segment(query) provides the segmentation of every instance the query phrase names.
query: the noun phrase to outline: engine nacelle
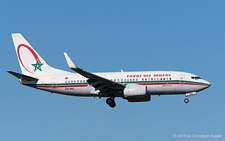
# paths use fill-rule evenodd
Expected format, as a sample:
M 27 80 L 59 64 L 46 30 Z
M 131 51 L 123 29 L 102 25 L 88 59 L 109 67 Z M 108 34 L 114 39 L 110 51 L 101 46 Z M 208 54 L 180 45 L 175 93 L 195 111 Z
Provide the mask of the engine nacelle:
M 145 96 L 147 93 L 147 88 L 148 87 L 139 85 L 133 84 L 130 84 L 126 85 L 126 86 L 124 90 L 124 97 L 132 97 L 141 96 Z

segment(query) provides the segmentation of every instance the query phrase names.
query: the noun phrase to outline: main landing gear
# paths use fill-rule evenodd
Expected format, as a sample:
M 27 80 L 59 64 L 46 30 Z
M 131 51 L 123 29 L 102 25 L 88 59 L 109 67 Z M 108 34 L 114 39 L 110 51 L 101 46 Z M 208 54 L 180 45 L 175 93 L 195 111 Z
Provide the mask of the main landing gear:
M 116 104 L 114 100 L 115 97 L 114 96 L 110 96 L 106 101 L 107 104 L 112 108 L 113 108 L 117 105 Z

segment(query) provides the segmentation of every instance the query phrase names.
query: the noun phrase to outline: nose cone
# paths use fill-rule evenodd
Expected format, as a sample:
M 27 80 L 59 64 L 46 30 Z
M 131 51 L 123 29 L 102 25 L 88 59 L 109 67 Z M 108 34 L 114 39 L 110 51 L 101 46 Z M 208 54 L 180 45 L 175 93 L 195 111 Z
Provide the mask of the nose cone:
M 206 89 L 212 85 L 207 81 L 205 80 L 201 80 L 201 84 L 202 83 L 200 88 L 199 86 L 197 91 L 201 91 L 205 89 Z
M 211 86 L 210 82 L 209 82 L 205 80 L 203 80 L 204 85 L 205 83 L 205 88 L 207 88 Z

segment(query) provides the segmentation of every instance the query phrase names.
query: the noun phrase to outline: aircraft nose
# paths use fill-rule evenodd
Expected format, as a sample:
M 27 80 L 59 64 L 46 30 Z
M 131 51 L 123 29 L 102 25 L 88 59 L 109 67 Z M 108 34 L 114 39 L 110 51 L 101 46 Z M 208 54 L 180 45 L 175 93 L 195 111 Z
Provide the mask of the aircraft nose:
M 202 82 L 205 83 L 206 87 L 207 88 L 211 86 L 210 82 L 209 82 L 205 80 Z

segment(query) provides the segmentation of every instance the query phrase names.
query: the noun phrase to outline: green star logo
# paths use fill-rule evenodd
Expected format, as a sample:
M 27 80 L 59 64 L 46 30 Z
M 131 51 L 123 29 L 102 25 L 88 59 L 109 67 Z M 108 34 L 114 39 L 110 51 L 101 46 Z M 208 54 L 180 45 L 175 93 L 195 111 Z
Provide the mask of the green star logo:
M 42 64 L 37 61 L 36 60 L 36 64 L 32 64 L 33 67 L 34 65 L 34 73 L 37 69 L 38 70 L 42 71 L 41 66 L 44 64 Z

